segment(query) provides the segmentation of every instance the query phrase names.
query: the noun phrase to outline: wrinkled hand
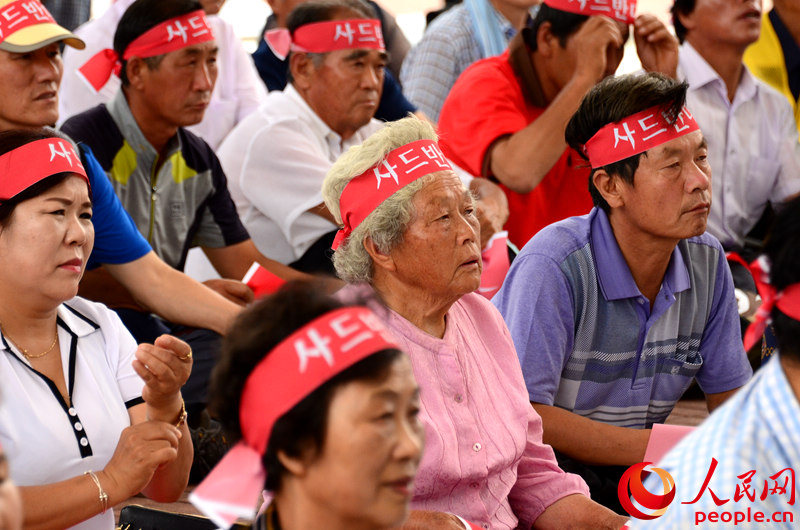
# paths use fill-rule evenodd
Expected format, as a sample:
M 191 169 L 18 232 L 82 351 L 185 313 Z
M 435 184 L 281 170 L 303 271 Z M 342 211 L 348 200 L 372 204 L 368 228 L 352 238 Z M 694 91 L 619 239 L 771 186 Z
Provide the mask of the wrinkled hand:
M 203 282 L 203 284 L 229 300 L 239 305 L 244 306 L 252 302 L 254 298 L 252 290 L 246 285 L 240 281 L 229 279 L 212 279 Z
M 151 480 L 158 467 L 174 461 L 178 455 L 178 446 L 181 433 L 177 428 L 167 423 L 155 421 L 146 421 L 123 429 L 113 455 L 108 463 L 98 477 L 109 495 L 110 499 L 109 505 L 123 501 L 140 492 Z
M 671 34 L 664 23 L 654 16 L 649 14 L 642 14 L 637 17 L 634 24 L 634 37 L 639 58 L 644 69 L 649 72 L 659 72 L 674 78 L 676 77 L 679 51 L 679 43 L 676 37 Z
M 394 530 L 464 530 L 464 524 L 455 515 L 448 513 L 432 511 L 412 510 L 406 522 L 400 527 Z
M 142 392 L 142 397 L 147 405 L 156 409 L 173 409 L 176 402 L 180 406 L 180 390 L 190 375 L 192 366 L 191 349 L 188 344 L 170 335 L 162 335 L 152 344 L 140 344 L 135 354 L 135 358 L 132 365 L 137 374 L 146 382 Z
M 493 235 L 501 230 L 509 218 L 509 208 L 507 199 L 501 188 L 494 183 L 484 178 L 474 178 L 470 183 L 470 190 L 476 198 L 476 215 L 480 224 L 481 236 L 481 249 L 484 249 Z
M 623 46 L 625 38 L 615 21 L 605 16 L 592 16 L 586 21 L 569 41 L 568 47 L 572 47 L 576 52 L 576 64 L 574 76 L 579 76 L 597 83 L 607 75 L 608 59 L 608 48 L 619 48 Z

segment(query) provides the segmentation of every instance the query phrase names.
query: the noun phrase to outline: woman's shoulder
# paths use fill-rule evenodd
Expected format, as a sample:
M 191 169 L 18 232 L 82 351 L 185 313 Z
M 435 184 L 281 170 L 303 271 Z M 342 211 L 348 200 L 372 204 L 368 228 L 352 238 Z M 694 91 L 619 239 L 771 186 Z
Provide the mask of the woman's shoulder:
M 102 303 L 96 302 L 77 296 L 60 304 L 58 311 L 60 317 L 68 324 L 73 323 L 82 328 L 90 328 L 107 330 L 113 328 L 124 328 L 117 314 Z

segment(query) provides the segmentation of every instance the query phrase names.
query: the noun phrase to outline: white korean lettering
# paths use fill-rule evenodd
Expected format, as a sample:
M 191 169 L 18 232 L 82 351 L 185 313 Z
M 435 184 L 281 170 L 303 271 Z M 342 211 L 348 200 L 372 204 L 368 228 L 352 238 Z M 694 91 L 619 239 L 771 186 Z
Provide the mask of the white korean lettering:
M 649 130 L 661 126 L 657 119 L 654 120 L 655 114 L 649 114 L 643 118 L 638 121 L 639 125 L 644 133 L 648 132 Z M 666 127 L 660 127 L 648 135 L 643 138 L 643 141 L 646 141 L 667 131 Z M 647 124 L 647 120 L 651 120 L 652 118 L 652 123 Z
M 385 173 L 380 172 L 380 166 L 373 168 L 374 173 L 376 177 L 377 183 L 376 189 L 380 189 L 381 183 L 383 179 L 391 178 L 395 183 L 395 184 L 399 186 L 399 181 L 397 173 L 394 171 L 397 169 L 397 165 L 392 165 L 386 160 L 382 161 L 382 166 L 388 171 Z
M 414 152 L 414 149 L 410 149 L 398 155 L 402 162 L 407 166 L 411 164 L 416 161 L 422 159 L 419 155 L 411 157 L 408 156 L 409 154 Z M 402 170 L 407 173 L 411 173 L 421 167 L 428 165 L 427 161 L 422 160 L 422 161 L 411 167 L 406 167 Z
M 324 337 L 319 334 L 318 330 L 312 328 L 308 331 L 307 335 L 311 342 L 310 346 L 301 338 L 295 340 L 294 347 L 299 359 L 299 373 L 305 373 L 309 359 L 316 358 L 321 358 L 325 360 L 330 367 L 334 362 L 333 355 L 329 347 L 330 341 L 330 337 Z
M 364 330 L 358 334 L 350 339 L 346 342 L 342 344 L 341 349 L 342 353 L 346 353 L 354 348 L 358 345 L 365 341 L 369 340 L 375 336 L 373 332 L 366 330 Z
M 174 25 L 167 25 L 168 36 L 167 41 L 170 42 L 176 37 L 180 37 L 185 44 L 188 40 L 187 29 L 179 20 L 175 21 Z
M 421 151 L 425 154 L 427 158 L 431 160 L 441 169 L 451 169 L 444 156 L 440 149 L 435 145 L 421 147 Z
M 673 125 L 675 131 L 679 133 L 689 128 L 691 124 L 685 119 L 688 113 L 685 108 L 679 113 L 675 122 Z
M 628 0 L 612 0 L 613 7 L 615 16 L 619 19 L 626 19 L 633 16 L 633 12 L 635 8 L 634 4 L 629 4 Z
M 359 327 L 357 323 L 354 324 L 349 327 L 346 326 L 346 323 L 351 320 L 351 315 L 345 314 L 330 321 L 330 325 L 331 329 L 335 332 L 338 337 L 343 338 L 357 331 L 358 331 Z
M 72 168 L 73 164 L 72 157 L 73 152 L 62 142 L 58 142 L 58 146 L 60 147 L 60 151 L 56 150 L 56 147 L 54 143 L 49 144 L 50 152 L 50 162 L 52 162 L 56 156 L 66 159 L 66 160 Z
M 354 31 L 349 22 L 345 22 L 344 24 L 340 23 L 335 26 L 335 30 L 334 41 L 336 41 L 341 37 L 347 38 L 348 44 L 353 44 L 353 37 Z
M 30 1 L 28 2 L 22 2 L 22 7 L 38 21 L 47 22 L 45 21 L 50 21 L 51 18 L 46 10 L 43 5 L 36 1 Z
M 358 41 L 362 43 L 365 42 L 376 42 L 377 39 L 373 31 L 374 26 L 369 22 L 363 22 L 358 24 Z
M 195 16 L 188 19 L 189 26 L 195 31 L 192 33 L 192 37 L 195 38 L 209 33 L 209 29 L 207 25 L 203 21 L 203 17 L 199 16 Z
M 28 16 L 24 15 L 22 12 L 17 9 L 17 5 L 13 5 L 8 8 L 0 12 L 0 15 L 4 18 L 10 23 L 6 24 L 7 29 L 12 29 L 16 26 L 28 20 Z
M 626 133 L 625 135 L 619 136 L 619 127 L 614 127 L 614 138 L 615 136 L 614 148 L 617 148 L 619 141 L 622 140 L 627 142 L 630 144 L 631 148 L 635 148 L 635 140 L 633 136 L 635 132 L 631 130 L 627 122 L 624 122 L 622 125 Z
M 608 0 L 596 0 L 589 5 L 589 10 L 595 12 L 602 12 L 604 13 L 611 12 L 611 7 L 607 4 L 609 4 Z

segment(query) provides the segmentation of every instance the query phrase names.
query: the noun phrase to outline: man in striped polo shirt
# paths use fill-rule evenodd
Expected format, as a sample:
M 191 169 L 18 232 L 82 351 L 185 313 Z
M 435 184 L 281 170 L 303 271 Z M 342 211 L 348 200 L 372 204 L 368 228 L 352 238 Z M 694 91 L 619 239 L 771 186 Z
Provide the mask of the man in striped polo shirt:
M 715 408 L 753 375 L 742 345 L 731 277 L 720 242 L 705 232 L 711 196 L 706 140 L 684 103 L 687 85 L 655 73 L 606 79 L 589 92 L 566 128 L 566 142 L 587 157 L 592 168 L 589 186 L 595 207 L 588 215 L 566 219 L 541 230 L 521 251 L 494 301 L 508 324 L 522 365 L 530 400 L 544 422 L 544 441 L 552 445 L 563 469 L 583 475 L 591 489 L 592 499 L 620 511 L 616 488 L 624 468 L 642 461 L 653 423 L 662 423 L 694 378 L 705 393 L 709 410 Z

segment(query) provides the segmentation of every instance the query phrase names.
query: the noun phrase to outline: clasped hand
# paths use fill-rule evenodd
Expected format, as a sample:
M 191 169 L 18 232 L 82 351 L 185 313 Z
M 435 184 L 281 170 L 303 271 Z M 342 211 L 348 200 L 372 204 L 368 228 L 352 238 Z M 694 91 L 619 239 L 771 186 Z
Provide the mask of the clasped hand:
M 135 371 L 146 382 L 142 392 L 142 398 L 149 407 L 157 410 L 174 408 L 175 402 L 180 403 L 180 390 L 187 380 L 191 372 L 192 363 L 191 348 L 187 343 L 169 335 L 162 335 L 155 340 L 153 344 L 140 344 L 135 354 L 135 359 L 132 364 Z

